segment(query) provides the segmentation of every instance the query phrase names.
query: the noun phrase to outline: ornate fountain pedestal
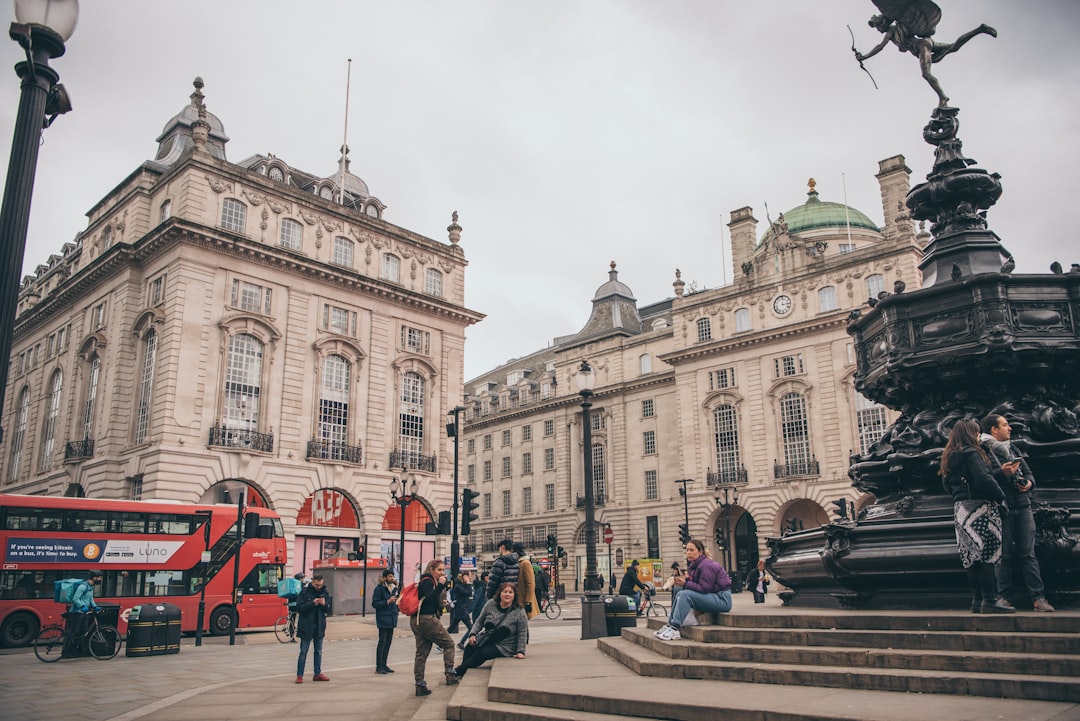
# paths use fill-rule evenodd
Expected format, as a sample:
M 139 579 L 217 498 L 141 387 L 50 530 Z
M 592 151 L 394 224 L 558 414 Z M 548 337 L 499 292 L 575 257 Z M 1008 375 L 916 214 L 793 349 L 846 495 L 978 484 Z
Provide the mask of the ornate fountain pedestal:
M 1080 605 L 1080 325 L 1080 272 L 1012 276 L 1013 259 L 986 224 L 986 211 L 1002 193 L 999 177 L 977 168 L 961 153 L 956 108 L 938 107 L 923 137 L 936 147 L 935 164 L 926 182 L 912 189 L 906 201 L 915 219 L 932 220 L 933 238 L 920 265 L 924 278 L 923 289 L 885 297 L 866 314 L 854 313 L 848 329 L 857 348 L 856 388 L 865 396 L 902 413 L 867 455 L 853 457 L 849 473 L 856 487 L 878 499 L 856 519 L 770 539 L 769 570 L 790 589 L 784 601 L 796 605 L 835 605 L 864 608 L 965 607 L 970 599 L 954 538 L 952 500 L 944 494 L 936 468 L 952 423 L 965 416 L 979 419 L 992 412 L 1006 416 L 1012 426 L 1014 444 L 1025 453 L 1036 480 L 1037 552 L 1048 594 L 1056 605 Z

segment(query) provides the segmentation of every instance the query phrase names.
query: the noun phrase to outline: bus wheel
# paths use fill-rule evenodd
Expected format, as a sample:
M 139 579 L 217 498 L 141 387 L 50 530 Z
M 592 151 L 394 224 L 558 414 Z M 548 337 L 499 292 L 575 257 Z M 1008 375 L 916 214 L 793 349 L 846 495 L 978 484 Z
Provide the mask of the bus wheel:
M 214 610 L 210 616 L 209 627 L 210 633 L 217 636 L 230 634 L 236 626 L 236 621 L 231 608 L 227 607 L 221 607 Z
M 34 615 L 26 612 L 17 612 L 8 616 L 0 626 L 0 646 L 9 647 L 25 647 L 31 644 L 39 629 L 39 623 Z

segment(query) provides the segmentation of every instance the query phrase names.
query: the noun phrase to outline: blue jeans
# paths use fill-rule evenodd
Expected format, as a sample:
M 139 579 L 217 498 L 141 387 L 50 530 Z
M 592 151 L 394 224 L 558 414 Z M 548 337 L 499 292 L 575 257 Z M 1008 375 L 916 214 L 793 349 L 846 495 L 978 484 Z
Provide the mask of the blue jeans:
M 1019 566 L 1023 580 L 1032 601 L 1044 597 L 1044 586 L 1035 552 L 1035 541 L 1036 529 L 1031 507 L 1009 509 L 1003 521 L 1002 556 L 1000 563 L 994 565 L 998 595 L 1009 598 L 1012 589 L 1014 564 Z
M 713 593 L 701 593 L 684 587 L 678 594 L 674 602 L 672 611 L 669 617 L 669 624 L 677 628 L 682 625 L 683 620 L 691 608 L 697 611 L 712 613 L 722 613 L 730 611 L 732 607 L 732 598 L 730 590 Z
M 313 671 L 314 675 L 321 674 L 323 637 L 317 638 L 300 638 L 300 645 L 299 655 L 297 663 L 297 676 L 303 676 L 309 647 L 314 642 Z

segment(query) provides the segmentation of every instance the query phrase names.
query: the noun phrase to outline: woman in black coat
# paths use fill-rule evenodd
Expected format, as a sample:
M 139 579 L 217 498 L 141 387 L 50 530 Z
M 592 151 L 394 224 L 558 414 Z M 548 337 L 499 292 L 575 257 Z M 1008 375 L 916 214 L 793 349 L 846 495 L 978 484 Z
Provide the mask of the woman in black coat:
M 376 673 L 385 674 L 395 672 L 387 664 L 388 655 L 393 638 L 394 630 L 397 626 L 399 611 L 397 604 L 399 591 L 395 583 L 394 573 L 392 569 L 387 569 L 382 572 L 380 580 L 374 591 L 372 599 L 372 605 L 375 609 L 376 621 L 379 636 L 376 653 Z

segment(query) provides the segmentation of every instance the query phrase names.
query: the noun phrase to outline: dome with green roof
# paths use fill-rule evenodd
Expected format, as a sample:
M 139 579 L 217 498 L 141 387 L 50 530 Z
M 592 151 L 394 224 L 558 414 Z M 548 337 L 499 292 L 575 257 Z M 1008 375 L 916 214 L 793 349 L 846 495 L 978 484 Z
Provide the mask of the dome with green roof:
M 783 218 L 789 234 L 794 235 L 813 230 L 832 228 L 861 228 L 880 233 L 880 228 L 862 212 L 841 203 L 821 201 L 815 188 L 816 182 L 810 178 L 808 198 L 805 203 L 784 213 Z M 766 228 L 765 235 L 770 231 Z

